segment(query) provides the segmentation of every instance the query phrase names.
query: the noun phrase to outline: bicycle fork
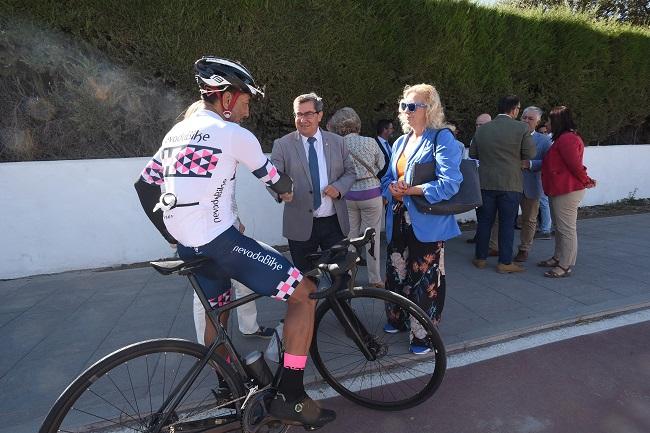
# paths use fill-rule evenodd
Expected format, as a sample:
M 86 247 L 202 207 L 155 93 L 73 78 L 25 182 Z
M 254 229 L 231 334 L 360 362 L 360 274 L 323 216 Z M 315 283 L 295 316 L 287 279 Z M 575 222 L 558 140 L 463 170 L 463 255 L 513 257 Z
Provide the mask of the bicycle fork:
M 347 336 L 352 340 L 368 361 L 373 361 L 377 359 L 376 355 L 370 350 L 367 344 L 369 333 L 362 322 L 358 318 L 351 305 L 347 302 L 342 302 L 336 298 L 336 294 L 340 288 L 344 287 L 350 279 L 349 275 L 345 274 L 336 277 L 334 284 L 340 286 L 333 293 L 328 300 L 335 315 L 343 327 Z

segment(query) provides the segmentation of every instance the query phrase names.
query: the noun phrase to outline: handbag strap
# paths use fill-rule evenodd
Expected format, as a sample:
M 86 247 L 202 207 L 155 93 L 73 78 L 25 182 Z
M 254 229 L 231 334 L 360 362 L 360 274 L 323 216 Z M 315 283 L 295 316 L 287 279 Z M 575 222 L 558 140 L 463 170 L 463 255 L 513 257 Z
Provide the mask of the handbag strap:
M 439 133 L 444 130 L 449 130 L 452 134 L 453 136 L 453 133 L 450 128 L 442 128 L 437 130 L 433 140 L 434 142 L 434 159 L 436 154 L 437 148 L 437 142 Z
M 350 150 L 350 155 L 358 162 L 366 168 L 368 172 L 372 174 L 372 176 L 365 177 L 357 180 L 362 180 L 377 177 L 373 170 L 372 170 L 368 164 L 361 159 L 351 151 Z
M 440 132 L 446 129 L 450 131 L 451 133 L 451 129 L 447 128 L 440 128 L 442 129 L 438 129 L 435 134 L 433 139 L 434 149 L 433 154 L 434 158 L 434 162 L 435 166 L 437 166 L 436 159 L 437 148 L 437 144 L 438 136 Z M 435 172 L 434 175 L 435 177 Z

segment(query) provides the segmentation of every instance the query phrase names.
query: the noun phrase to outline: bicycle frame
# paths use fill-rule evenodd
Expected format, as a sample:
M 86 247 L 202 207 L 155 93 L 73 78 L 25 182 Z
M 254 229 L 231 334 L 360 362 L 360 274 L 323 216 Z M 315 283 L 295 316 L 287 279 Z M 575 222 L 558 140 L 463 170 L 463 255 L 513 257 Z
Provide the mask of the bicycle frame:
M 169 420 L 170 416 L 183 399 L 200 373 L 209 361 L 218 348 L 223 345 L 230 358 L 230 364 L 234 369 L 244 383 L 248 382 L 249 377 L 243 366 L 235 349 L 227 333 L 219 320 L 221 314 L 262 297 L 261 295 L 256 294 L 252 294 L 236 300 L 214 310 L 200 286 L 196 277 L 192 272 L 188 272 L 187 276 L 193 288 L 205 310 L 209 319 L 217 331 L 217 335 L 214 342 L 209 346 L 207 355 L 189 371 L 185 375 L 169 396 L 162 404 L 157 414 L 166 409 L 166 414 L 159 420 L 153 430 L 154 433 L 159 433 Z
M 249 377 L 240 360 L 237 352 L 219 319 L 222 314 L 247 303 L 254 301 L 263 296 L 255 293 L 233 301 L 216 309 L 211 306 L 196 277 L 191 270 L 179 271 L 179 274 L 187 276 L 193 289 L 204 308 L 207 315 L 217 332 L 216 340 L 209 346 L 207 355 L 187 373 L 162 405 L 157 413 L 165 411 L 165 415 L 157 422 L 153 432 L 158 433 L 167 423 L 170 417 L 185 396 L 200 373 L 218 348 L 223 345 L 230 358 L 231 365 L 244 384 L 249 381 Z M 376 356 L 370 351 L 364 340 L 368 333 L 363 324 L 359 322 L 349 304 L 339 301 L 336 296 L 337 291 L 345 289 L 352 290 L 357 272 L 357 267 L 353 265 L 349 272 L 327 275 L 331 278 L 332 284 L 328 289 L 309 295 L 313 299 L 327 299 L 331 305 L 336 317 L 367 360 L 375 360 Z M 244 401 L 244 405 L 255 391 L 251 390 Z M 359 255 L 355 255 L 351 258 L 355 260 Z

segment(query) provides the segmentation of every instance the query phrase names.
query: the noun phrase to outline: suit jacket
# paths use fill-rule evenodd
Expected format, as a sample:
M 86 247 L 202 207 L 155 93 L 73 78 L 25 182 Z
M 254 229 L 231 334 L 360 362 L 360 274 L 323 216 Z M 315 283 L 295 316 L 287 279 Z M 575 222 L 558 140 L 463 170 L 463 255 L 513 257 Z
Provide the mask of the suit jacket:
M 274 141 L 271 157 L 272 163 L 281 171 L 287 174 L 294 180 L 294 195 L 292 201 L 284 204 L 283 223 L 283 236 L 290 240 L 305 241 L 311 237 L 313 225 L 313 190 L 307 157 L 299 132 L 294 131 Z M 322 135 L 328 175 L 328 184 L 334 186 L 341 194 L 341 198 L 333 200 L 339 224 L 344 235 L 349 233 L 349 220 L 346 202 L 343 197 L 350 189 L 356 178 L 353 162 L 343 142 L 343 138 L 335 134 L 321 130 Z
M 545 134 L 541 134 L 533 131 L 532 136 L 536 146 L 536 154 L 534 158 L 530 160 L 530 169 L 523 171 L 523 190 L 524 196 L 530 199 L 539 199 L 543 192 L 541 176 L 541 172 L 542 162 L 547 152 L 551 145 L 551 139 Z
M 521 167 L 521 160 L 529 160 L 535 156 L 535 146 L 528 129 L 528 125 L 523 122 L 515 120 L 504 114 L 500 114 L 493 120 L 477 129 L 470 148 L 470 157 L 480 160 L 479 171 L 481 189 L 486 190 L 508 191 L 523 192 L 523 177 Z
M 542 163 L 542 179 L 544 190 L 549 197 L 567 194 L 574 191 L 585 189 L 587 185 L 593 181 L 587 174 L 587 169 L 583 164 L 584 144 L 580 136 L 574 132 L 568 131 L 563 133 L 555 139 Z
M 391 154 L 387 152 L 382 144 L 378 138 L 379 137 L 374 138 L 379 148 L 384 156 L 385 162 L 384 167 L 377 173 L 377 177 L 381 180 L 382 178 L 386 173 L 389 167 L 391 156 Z

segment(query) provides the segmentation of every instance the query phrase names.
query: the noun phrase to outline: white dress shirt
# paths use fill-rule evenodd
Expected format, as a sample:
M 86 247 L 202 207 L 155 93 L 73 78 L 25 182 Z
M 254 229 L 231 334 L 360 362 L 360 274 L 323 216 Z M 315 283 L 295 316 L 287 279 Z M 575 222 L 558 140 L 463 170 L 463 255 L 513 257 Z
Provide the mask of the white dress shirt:
M 390 145 L 389 142 L 382 137 L 381 136 L 377 136 L 377 138 L 382 145 L 387 154 L 390 156 L 392 155 L 392 150 Z
M 324 145 L 321 131 L 319 128 L 314 135 L 316 139 L 314 145 L 318 159 L 319 169 L 319 175 L 320 185 L 318 188 L 314 185 L 314 193 L 321 193 L 321 204 L 319 208 L 314 211 L 313 216 L 318 218 L 331 216 L 336 214 L 332 198 L 331 198 L 323 193 L 324 188 L 329 185 L 327 163 L 324 151 Z M 309 162 L 309 142 L 307 141 L 308 137 L 301 135 L 301 139 L 304 147 L 307 158 Z

